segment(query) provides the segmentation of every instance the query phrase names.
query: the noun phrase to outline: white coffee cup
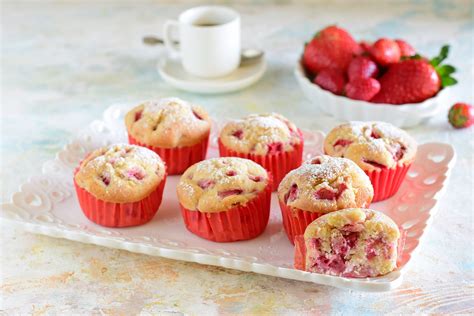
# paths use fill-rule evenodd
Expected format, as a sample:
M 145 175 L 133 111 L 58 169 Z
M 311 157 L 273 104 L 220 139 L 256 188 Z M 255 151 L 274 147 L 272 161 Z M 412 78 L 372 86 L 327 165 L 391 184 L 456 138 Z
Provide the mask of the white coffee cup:
M 205 78 L 212 78 L 224 76 L 232 72 L 237 69 L 240 63 L 241 48 L 240 21 L 240 15 L 235 10 L 221 6 L 199 6 L 185 11 L 179 15 L 178 21 L 170 20 L 165 23 L 163 29 L 163 35 L 165 46 L 172 55 L 178 55 L 181 59 L 182 64 L 185 70 L 193 75 Z M 171 31 L 174 27 L 178 28 L 179 40 L 180 43 L 179 48 L 174 44 L 170 36 Z

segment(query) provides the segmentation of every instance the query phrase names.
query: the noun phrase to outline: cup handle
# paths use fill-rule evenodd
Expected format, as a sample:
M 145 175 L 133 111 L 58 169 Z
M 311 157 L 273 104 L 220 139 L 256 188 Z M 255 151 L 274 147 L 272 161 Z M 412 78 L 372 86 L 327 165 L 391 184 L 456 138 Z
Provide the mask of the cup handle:
M 178 28 L 179 26 L 179 22 L 175 20 L 169 20 L 167 21 L 166 21 L 163 27 L 163 40 L 166 48 L 171 55 L 179 56 L 180 54 L 179 50 L 177 45 L 173 43 L 173 41 L 170 36 L 172 28 L 174 27 Z

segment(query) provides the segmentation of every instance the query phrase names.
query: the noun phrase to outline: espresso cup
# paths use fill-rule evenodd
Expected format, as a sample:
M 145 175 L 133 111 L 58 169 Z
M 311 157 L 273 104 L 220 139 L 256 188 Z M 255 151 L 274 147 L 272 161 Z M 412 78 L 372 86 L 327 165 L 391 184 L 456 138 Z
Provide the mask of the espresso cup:
M 165 23 L 163 29 L 163 38 L 166 47 L 171 54 L 179 56 L 184 69 L 189 73 L 199 77 L 208 78 L 212 78 L 224 76 L 233 72 L 240 65 L 241 46 L 240 23 L 240 15 L 235 10 L 221 6 L 199 6 L 185 11 L 179 15 L 178 21 L 170 20 Z M 177 28 L 179 36 L 179 47 L 173 43 L 170 35 L 173 28 Z

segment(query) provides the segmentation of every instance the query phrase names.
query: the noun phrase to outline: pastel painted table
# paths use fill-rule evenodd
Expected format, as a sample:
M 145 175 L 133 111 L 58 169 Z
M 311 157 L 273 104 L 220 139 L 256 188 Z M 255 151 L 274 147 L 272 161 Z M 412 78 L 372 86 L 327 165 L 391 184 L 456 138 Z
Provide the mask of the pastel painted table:
M 265 49 L 268 71 L 261 81 L 243 92 L 214 96 L 204 96 L 178 91 L 166 85 L 157 75 L 155 67 L 161 48 L 144 47 L 141 42 L 142 35 L 159 33 L 165 20 L 190 6 L 186 4 L 162 4 L 142 1 L 135 2 L 88 2 L 2 2 L 2 74 L 1 157 L 2 201 L 7 201 L 20 183 L 40 171 L 43 162 L 52 158 L 71 136 L 100 115 L 111 104 L 136 102 L 145 99 L 166 96 L 176 96 L 203 104 L 215 118 L 236 117 L 253 112 L 276 111 L 286 115 L 301 127 L 327 131 L 338 122 L 321 114 L 303 96 L 292 73 L 303 43 L 318 29 L 328 24 L 337 23 L 349 29 L 357 39 L 375 39 L 381 36 L 405 38 L 425 54 L 434 55 L 442 44 L 449 42 L 453 50 L 449 62 L 457 67 L 459 84 L 450 90 L 449 103 L 461 100 L 472 103 L 474 27 L 472 1 L 415 1 L 411 4 L 375 3 L 370 5 L 318 2 L 312 4 L 263 6 L 259 3 L 234 6 L 242 13 L 244 46 Z M 148 314 L 152 313 L 209 315 L 222 314 L 362 314 L 430 312 L 435 313 L 474 313 L 473 166 L 474 130 L 454 130 L 446 123 L 448 103 L 443 111 L 425 125 L 408 131 L 420 142 L 441 141 L 452 144 L 457 152 L 457 163 L 436 217 L 409 269 L 400 288 L 391 292 L 377 294 L 356 292 L 213 267 L 175 261 L 30 234 L 2 224 L 0 310 L 7 314 Z

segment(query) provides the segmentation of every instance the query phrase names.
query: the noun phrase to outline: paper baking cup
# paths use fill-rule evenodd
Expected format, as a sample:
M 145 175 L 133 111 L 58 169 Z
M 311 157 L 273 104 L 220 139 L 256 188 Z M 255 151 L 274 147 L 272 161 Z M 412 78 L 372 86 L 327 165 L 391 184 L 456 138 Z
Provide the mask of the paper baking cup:
M 164 178 L 153 192 L 143 199 L 139 201 L 126 203 L 117 203 L 109 202 L 98 199 L 77 184 L 74 178 L 74 184 L 81 209 L 87 218 L 93 222 L 102 226 L 111 227 L 123 227 L 136 226 L 144 224 L 151 220 L 158 210 L 162 200 L 162 196 L 166 181 L 166 173 Z
M 306 271 L 306 246 L 305 241 L 303 235 L 297 235 L 294 239 L 295 243 L 294 254 L 294 269 Z M 397 246 L 397 267 L 400 267 L 404 248 L 406 239 L 407 231 L 399 227 L 400 235 Z
M 294 150 L 268 155 L 258 155 L 250 153 L 241 153 L 228 148 L 221 142 L 220 138 L 218 139 L 219 153 L 221 157 L 237 157 L 249 159 L 259 164 L 272 174 L 273 180 L 273 185 L 272 190 L 276 191 L 280 182 L 288 172 L 299 167 L 302 163 L 304 140 L 301 132 L 298 128 L 298 133 L 302 142 L 294 145 Z
M 207 151 L 209 135 L 199 143 L 191 146 L 178 147 L 174 148 L 166 148 L 151 146 L 146 145 L 141 143 L 135 139 L 130 135 L 128 135 L 128 139 L 130 144 L 138 145 L 149 149 L 153 151 L 158 154 L 165 163 L 167 167 L 167 173 L 170 175 L 182 174 L 188 167 L 196 163 L 205 159 Z
M 271 192 L 271 178 L 270 182 L 265 189 L 261 192 L 253 199 L 249 201 L 244 205 L 239 205 L 228 210 L 217 212 L 211 212 L 207 213 L 194 210 L 187 209 L 181 205 L 181 211 L 185 225 L 188 230 L 202 238 L 217 242 L 228 242 L 251 239 L 256 237 L 264 231 L 268 223 L 270 210 Z
M 385 168 L 372 171 L 364 171 L 369 177 L 373 187 L 374 191 L 374 196 L 372 202 L 382 201 L 394 195 L 398 190 L 405 177 L 405 176 L 411 165 L 411 163 L 409 164 L 398 165 L 396 168 Z
M 306 247 L 304 237 L 303 235 L 296 235 L 294 239 L 294 246 L 295 244 L 294 253 L 294 268 L 298 270 L 302 270 L 305 271 L 306 269 Z
M 284 228 L 288 238 L 293 245 L 294 243 L 294 238 L 299 235 L 303 235 L 307 226 L 316 219 L 325 214 L 324 213 L 314 212 L 305 211 L 287 206 L 285 203 L 279 200 L 280 207 L 282 215 L 283 223 Z

